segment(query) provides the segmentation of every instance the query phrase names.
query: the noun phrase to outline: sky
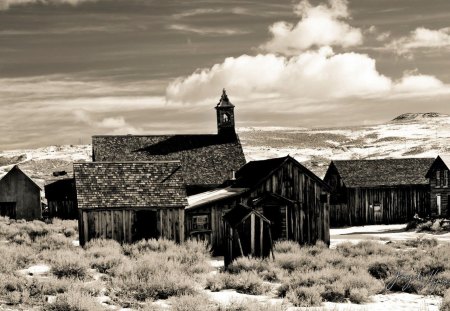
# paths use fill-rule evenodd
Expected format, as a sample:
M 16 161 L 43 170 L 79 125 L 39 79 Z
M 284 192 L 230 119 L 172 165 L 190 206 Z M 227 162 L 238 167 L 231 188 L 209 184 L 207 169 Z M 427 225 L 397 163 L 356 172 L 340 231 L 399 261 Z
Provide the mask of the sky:
M 216 129 L 215 106 L 224 87 L 235 107 L 237 127 L 285 126 L 290 127 L 334 127 L 383 123 L 405 112 L 431 112 L 450 113 L 450 0 L 367 0 L 293 1 L 289 0 L 227 1 L 199 0 L 0 0 L 0 150 L 34 147 L 49 145 L 89 143 L 92 135 L 107 134 L 215 133 Z

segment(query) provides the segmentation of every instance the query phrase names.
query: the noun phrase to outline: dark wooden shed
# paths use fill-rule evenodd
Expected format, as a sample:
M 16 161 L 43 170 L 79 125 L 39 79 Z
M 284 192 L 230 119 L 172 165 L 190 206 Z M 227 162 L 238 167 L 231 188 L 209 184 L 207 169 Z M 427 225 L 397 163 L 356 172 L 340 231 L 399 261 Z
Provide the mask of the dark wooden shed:
M 96 238 L 106 238 L 129 243 L 140 239 L 159 238 L 165 238 L 179 242 L 184 241 L 184 209 L 187 204 L 186 194 L 179 161 L 165 161 L 163 162 L 129 162 L 125 163 L 109 162 L 75 163 L 74 169 L 79 217 L 79 228 L 80 244 L 83 245 L 91 239 Z
M 226 249 L 224 259 L 226 268 L 235 258 L 243 256 L 260 257 L 262 258 L 268 257 L 273 250 L 273 243 L 271 233 L 271 223 L 269 220 L 256 210 L 242 204 L 239 204 L 228 212 L 223 216 L 226 241 Z
M 78 214 L 76 196 L 75 182 L 74 178 L 66 178 L 50 181 L 45 187 L 45 195 L 47 202 L 48 217 L 52 218 L 56 217 L 62 219 L 78 219 Z
M 272 224 L 271 229 L 273 240 L 291 240 L 296 241 L 300 244 L 313 244 L 320 240 L 329 245 L 328 191 L 328 187 L 323 181 L 293 158 L 289 156 L 280 158 L 249 162 L 236 172 L 236 179 L 228 182 L 228 186 L 188 197 L 189 204 L 186 210 L 186 226 L 187 236 L 209 241 L 216 255 L 225 254 L 225 231 L 223 217 L 227 212 L 240 204 L 245 204 L 267 218 Z
M 427 173 L 426 176 L 429 180 L 430 188 L 430 202 L 431 216 L 436 217 L 450 217 L 450 196 L 449 179 L 450 157 L 449 155 L 439 155 L 432 164 Z
M 331 161 L 324 180 L 331 187 L 330 210 L 330 220 L 331 226 L 335 226 L 404 223 L 412 219 L 416 213 L 423 218 L 430 214 L 430 188 L 429 183 L 425 176 L 433 161 L 433 158 L 403 158 L 401 159 L 354 160 Z
M 41 189 L 39 185 L 28 176 L 16 165 L 0 180 L 0 216 L 6 216 L 13 219 L 19 219 L 32 220 L 41 219 L 42 215 L 41 204 Z

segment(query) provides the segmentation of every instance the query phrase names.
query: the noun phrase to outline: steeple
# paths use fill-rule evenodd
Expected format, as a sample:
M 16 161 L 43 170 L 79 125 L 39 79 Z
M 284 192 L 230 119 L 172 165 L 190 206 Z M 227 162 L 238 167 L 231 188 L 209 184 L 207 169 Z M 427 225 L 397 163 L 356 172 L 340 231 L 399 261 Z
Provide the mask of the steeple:
M 235 134 L 235 130 L 234 105 L 230 101 L 226 93 L 226 89 L 223 89 L 222 95 L 219 102 L 215 107 L 217 114 L 217 118 L 218 134 L 221 135 Z

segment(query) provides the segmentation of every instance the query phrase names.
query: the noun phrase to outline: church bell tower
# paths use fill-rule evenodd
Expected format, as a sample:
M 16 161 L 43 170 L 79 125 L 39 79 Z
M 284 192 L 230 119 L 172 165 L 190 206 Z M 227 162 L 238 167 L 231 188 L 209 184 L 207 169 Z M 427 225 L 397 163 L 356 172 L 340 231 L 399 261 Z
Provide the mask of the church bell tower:
M 235 135 L 235 128 L 234 105 L 230 102 L 226 93 L 225 89 L 223 89 L 223 92 L 219 102 L 215 108 L 217 113 L 217 117 L 218 135 Z

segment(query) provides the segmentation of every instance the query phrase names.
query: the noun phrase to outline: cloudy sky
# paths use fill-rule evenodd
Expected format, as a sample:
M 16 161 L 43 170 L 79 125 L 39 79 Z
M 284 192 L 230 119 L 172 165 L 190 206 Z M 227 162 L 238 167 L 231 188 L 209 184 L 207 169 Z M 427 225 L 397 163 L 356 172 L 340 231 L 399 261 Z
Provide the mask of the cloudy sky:
M 215 133 L 215 113 L 213 108 L 224 86 L 236 108 L 238 126 L 281 126 L 326 127 L 384 122 L 403 112 L 450 112 L 450 0 L 340 0 L 322 1 L 260 0 L 256 1 L 112 0 L 0 0 L 0 150 L 56 144 L 89 143 L 92 134 Z

